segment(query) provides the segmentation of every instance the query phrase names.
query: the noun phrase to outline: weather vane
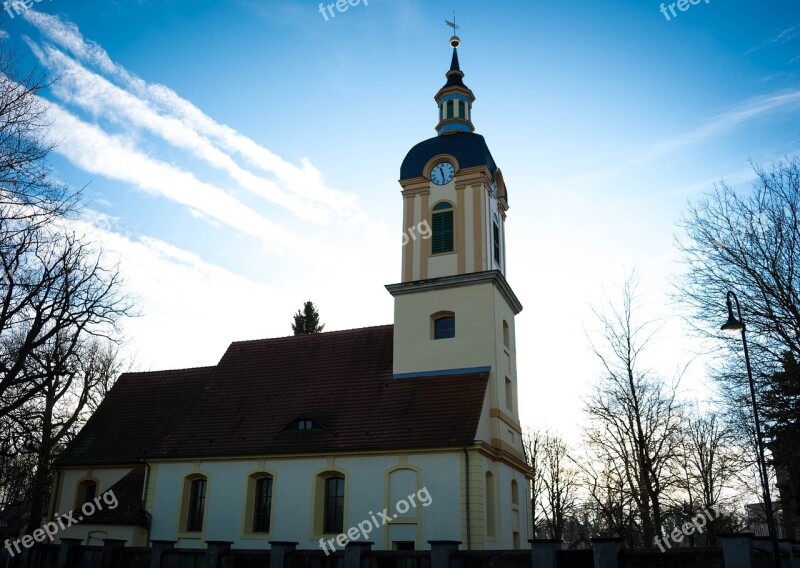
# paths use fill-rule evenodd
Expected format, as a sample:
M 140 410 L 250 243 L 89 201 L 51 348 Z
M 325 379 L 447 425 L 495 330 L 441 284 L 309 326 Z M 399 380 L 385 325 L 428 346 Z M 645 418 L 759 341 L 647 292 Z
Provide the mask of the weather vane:
M 460 44 L 460 39 L 455 32 L 461 27 L 456 24 L 456 14 L 454 9 L 453 12 L 453 21 L 445 20 L 446 24 L 453 29 L 453 35 L 451 38 L 450 43 L 452 47 L 457 48 Z

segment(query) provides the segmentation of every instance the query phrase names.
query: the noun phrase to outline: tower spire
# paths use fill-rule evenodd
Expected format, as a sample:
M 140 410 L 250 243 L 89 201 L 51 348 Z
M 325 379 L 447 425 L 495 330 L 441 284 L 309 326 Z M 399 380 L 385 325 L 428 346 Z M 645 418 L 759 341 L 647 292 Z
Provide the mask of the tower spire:
M 449 39 L 453 50 L 450 68 L 446 74 L 447 82 L 439 91 L 435 97 L 439 110 L 439 122 L 436 128 L 439 135 L 461 132 L 471 132 L 475 130 L 471 120 L 471 110 L 475 97 L 471 90 L 462 82 L 464 74 L 461 70 L 458 55 L 458 49 L 462 40 L 455 34 L 460 27 L 456 23 L 455 10 L 453 16 L 453 21 L 445 20 L 446 24 L 453 29 L 453 36 Z

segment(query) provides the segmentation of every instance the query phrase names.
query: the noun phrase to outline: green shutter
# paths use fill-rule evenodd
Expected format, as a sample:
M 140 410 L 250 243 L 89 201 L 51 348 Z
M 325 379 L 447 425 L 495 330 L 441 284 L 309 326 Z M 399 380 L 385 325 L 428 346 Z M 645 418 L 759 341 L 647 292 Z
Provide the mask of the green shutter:
M 453 210 L 444 212 L 434 213 L 432 217 L 432 229 L 433 233 L 432 240 L 432 254 L 444 253 L 453 251 L 453 239 L 454 235 L 453 220 Z

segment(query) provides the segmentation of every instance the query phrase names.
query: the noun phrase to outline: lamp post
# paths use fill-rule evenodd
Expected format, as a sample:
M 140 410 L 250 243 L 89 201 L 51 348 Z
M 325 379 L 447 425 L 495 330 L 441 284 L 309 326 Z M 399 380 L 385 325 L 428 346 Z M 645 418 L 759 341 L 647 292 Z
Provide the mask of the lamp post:
M 728 313 L 728 320 L 721 326 L 721 330 L 730 336 L 735 338 L 737 334 L 741 333 L 746 367 L 749 383 L 754 421 L 755 425 L 759 472 L 761 478 L 763 495 L 769 535 L 771 542 L 774 568 L 781 568 L 780 554 L 769 487 L 769 479 L 765 456 L 764 444 L 759 416 L 757 407 L 755 389 L 746 337 L 746 328 L 742 316 L 738 298 L 734 292 L 728 291 L 726 297 Z M 732 297 L 735 302 L 738 318 L 734 315 Z

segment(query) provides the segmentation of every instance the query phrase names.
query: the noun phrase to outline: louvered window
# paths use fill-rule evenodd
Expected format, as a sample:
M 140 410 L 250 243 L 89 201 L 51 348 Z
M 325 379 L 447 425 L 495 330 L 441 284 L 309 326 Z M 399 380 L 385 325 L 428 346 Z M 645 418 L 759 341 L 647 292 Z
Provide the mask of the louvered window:
M 453 251 L 454 231 L 453 209 L 451 204 L 446 202 L 442 202 L 434 206 L 432 218 L 432 254 L 444 253 Z

